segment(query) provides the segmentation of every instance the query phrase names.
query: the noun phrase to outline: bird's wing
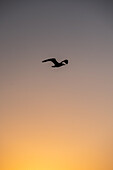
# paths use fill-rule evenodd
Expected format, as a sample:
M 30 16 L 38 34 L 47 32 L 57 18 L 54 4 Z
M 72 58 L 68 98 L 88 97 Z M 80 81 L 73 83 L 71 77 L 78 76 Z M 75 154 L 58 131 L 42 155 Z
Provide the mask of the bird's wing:
M 57 64 L 58 63 L 55 58 L 52 58 L 44 60 L 41 62 L 46 62 L 50 61 L 54 63 L 55 64 Z
M 67 64 L 68 64 L 68 60 L 66 60 L 68 59 L 61 61 L 64 62 Z

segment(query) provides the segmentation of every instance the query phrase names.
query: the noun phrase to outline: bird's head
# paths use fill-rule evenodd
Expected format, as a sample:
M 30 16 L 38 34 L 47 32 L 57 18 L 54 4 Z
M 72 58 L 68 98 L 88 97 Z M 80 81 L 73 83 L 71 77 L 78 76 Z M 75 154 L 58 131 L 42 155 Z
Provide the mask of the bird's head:
M 64 65 L 67 64 L 65 62 L 61 62 L 63 66 Z
M 68 60 L 67 59 L 63 61 L 62 62 L 63 66 L 64 65 L 68 64 Z

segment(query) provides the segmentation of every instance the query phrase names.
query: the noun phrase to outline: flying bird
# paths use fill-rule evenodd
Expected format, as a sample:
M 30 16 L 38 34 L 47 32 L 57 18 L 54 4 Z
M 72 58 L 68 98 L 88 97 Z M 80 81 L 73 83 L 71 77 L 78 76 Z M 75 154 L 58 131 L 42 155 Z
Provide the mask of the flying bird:
M 41 62 L 46 62 L 50 61 L 54 63 L 55 64 L 51 67 L 60 67 L 64 65 L 68 64 L 68 60 L 67 59 L 60 62 L 58 62 L 55 58 L 52 58 L 44 60 Z

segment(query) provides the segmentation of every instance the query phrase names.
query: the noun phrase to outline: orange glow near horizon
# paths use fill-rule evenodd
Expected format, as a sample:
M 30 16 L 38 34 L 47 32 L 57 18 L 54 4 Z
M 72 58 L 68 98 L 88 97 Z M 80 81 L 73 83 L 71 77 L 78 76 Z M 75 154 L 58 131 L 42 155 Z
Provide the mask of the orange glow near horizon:
M 0 28 L 0 44 L 1 48 L 0 53 L 0 170 L 113 170 L 113 80 L 113 27 L 112 5 L 106 0 L 104 2 L 83 0 L 79 1 L 32 1 L 6 1 L 1 2 Z M 52 62 L 42 63 L 42 60 L 54 57 L 59 61 L 69 59 L 69 64 L 60 68 L 52 68 Z

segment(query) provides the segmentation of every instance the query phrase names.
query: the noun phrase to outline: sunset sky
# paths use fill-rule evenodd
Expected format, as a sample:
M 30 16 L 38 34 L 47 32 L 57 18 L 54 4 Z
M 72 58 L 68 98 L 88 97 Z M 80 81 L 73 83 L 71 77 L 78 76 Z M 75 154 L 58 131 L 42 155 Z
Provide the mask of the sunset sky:
M 45 0 L 14 0 L 5 0 L 0 2 L 0 154 L 0 169 L 3 170 L 113 170 L 113 3 L 109 0 Z M 52 68 L 52 63 L 42 63 L 42 60 L 53 57 L 59 61 L 69 59 L 69 64 L 64 67 L 58 68 Z

